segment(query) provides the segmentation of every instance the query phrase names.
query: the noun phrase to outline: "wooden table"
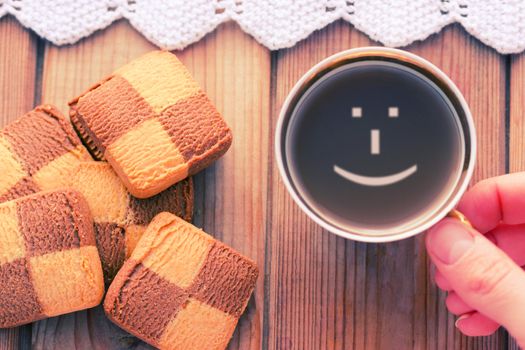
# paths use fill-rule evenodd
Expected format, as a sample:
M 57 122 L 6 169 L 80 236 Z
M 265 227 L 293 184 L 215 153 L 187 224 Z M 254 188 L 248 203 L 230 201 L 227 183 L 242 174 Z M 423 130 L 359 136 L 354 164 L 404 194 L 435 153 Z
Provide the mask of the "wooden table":
M 258 262 L 261 271 L 256 290 L 230 344 L 231 349 L 498 349 L 516 348 L 504 331 L 487 338 L 470 339 L 462 336 L 454 329 L 454 318 L 444 307 L 444 295 L 432 284 L 422 236 L 390 244 L 362 244 L 342 239 L 323 230 L 306 217 L 291 200 L 280 179 L 273 155 L 273 133 L 280 106 L 294 83 L 309 67 L 328 55 L 347 48 L 376 44 L 347 23 L 336 22 L 290 49 L 270 52 L 232 23 L 223 24 L 216 31 L 178 54 L 226 118 L 234 133 L 234 145 L 223 159 L 196 177 L 196 200 L 195 223 Z M 143 53 L 155 48 L 123 20 L 73 46 L 56 47 L 24 29 L 12 18 L 0 19 L 0 124 L 5 124 L 41 102 L 54 103 L 66 113 L 68 100 L 116 68 Z M 424 42 L 411 45 L 407 49 L 428 59 L 445 71 L 462 90 L 473 111 L 479 139 L 479 152 L 474 181 L 511 171 L 522 170 L 525 159 L 524 89 L 525 55 L 502 56 L 467 35 L 461 27 L 454 25 Z M 0 349 L 108 349 L 146 348 L 143 344 L 101 321 L 100 309 L 38 322 L 30 326 L 0 331 Z

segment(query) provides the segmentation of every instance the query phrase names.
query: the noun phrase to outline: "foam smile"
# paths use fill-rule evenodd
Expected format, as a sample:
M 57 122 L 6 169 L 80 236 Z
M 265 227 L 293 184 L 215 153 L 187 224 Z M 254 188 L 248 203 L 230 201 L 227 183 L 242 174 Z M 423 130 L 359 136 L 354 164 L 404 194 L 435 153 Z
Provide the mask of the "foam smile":
M 333 169 L 335 173 L 348 180 L 362 185 L 369 186 L 384 186 L 393 184 L 401 181 L 407 178 L 413 174 L 417 171 L 417 164 L 415 164 L 410 167 L 404 170 L 397 173 L 385 176 L 370 176 L 360 175 L 346 170 L 336 165 L 334 165 Z

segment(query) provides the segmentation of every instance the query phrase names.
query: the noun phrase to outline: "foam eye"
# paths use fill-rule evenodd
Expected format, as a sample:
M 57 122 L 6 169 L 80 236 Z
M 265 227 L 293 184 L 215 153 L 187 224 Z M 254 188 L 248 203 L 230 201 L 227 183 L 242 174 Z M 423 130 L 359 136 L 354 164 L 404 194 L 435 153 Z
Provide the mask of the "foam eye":
M 362 108 L 360 107 L 352 107 L 352 117 L 355 118 L 361 118 L 362 116 Z
M 391 118 L 397 118 L 399 115 L 399 108 L 394 106 L 395 107 L 389 107 L 388 110 L 388 116 Z

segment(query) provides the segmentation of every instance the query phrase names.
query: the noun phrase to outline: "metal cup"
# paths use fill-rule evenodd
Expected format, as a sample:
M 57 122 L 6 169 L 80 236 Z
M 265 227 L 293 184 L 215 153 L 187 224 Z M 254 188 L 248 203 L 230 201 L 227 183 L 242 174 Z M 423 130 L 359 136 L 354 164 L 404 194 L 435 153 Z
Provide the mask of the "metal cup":
M 341 52 L 325 59 L 313 67 L 296 83 L 283 104 L 275 132 L 275 153 L 279 170 L 285 185 L 293 199 L 308 216 L 322 227 L 342 237 L 367 242 L 385 242 L 403 239 L 424 231 L 439 221 L 453 209 L 466 189 L 473 173 L 476 154 L 476 141 L 474 124 L 467 103 L 456 85 L 438 68 L 423 58 L 402 50 L 380 47 L 365 47 Z

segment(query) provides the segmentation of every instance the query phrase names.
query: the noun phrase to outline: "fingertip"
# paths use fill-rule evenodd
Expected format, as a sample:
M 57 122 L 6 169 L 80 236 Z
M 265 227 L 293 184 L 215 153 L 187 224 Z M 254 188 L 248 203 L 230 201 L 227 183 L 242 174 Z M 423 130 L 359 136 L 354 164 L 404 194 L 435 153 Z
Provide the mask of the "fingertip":
M 472 247 L 475 233 L 475 230 L 456 219 L 452 218 L 446 218 L 430 229 L 426 237 L 426 246 L 430 257 L 439 269 L 444 265 L 449 265 L 453 264 Z
M 468 336 L 487 336 L 492 334 L 498 330 L 500 326 L 499 324 L 483 315 L 478 312 L 472 312 L 461 316 L 456 320 L 455 325 L 462 333 Z
M 440 235 L 442 231 L 447 230 L 450 226 L 448 225 L 463 225 L 458 219 L 451 217 L 445 217 L 429 229 L 428 230 L 425 238 L 425 242 L 428 250 L 432 243 L 432 240 L 435 236 Z

